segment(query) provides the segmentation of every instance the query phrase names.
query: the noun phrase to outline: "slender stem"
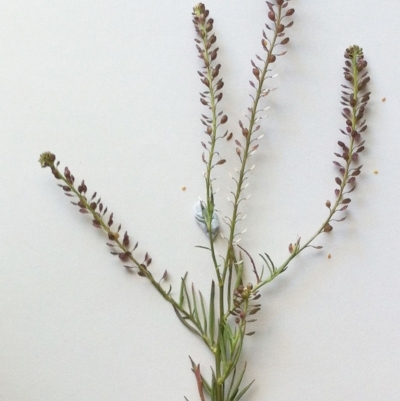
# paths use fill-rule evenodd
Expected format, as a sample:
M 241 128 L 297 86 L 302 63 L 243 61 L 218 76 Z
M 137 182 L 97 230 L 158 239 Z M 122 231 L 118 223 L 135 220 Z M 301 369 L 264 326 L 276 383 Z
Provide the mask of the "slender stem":
M 223 282 L 216 257 L 214 245 L 214 238 L 212 230 L 212 223 L 214 212 L 214 195 L 212 181 L 212 173 L 217 137 L 218 124 L 216 91 L 213 82 L 213 71 L 211 62 L 209 40 L 206 20 L 204 18 L 203 23 L 198 24 L 199 33 L 202 39 L 202 45 L 203 49 L 202 54 L 204 61 L 207 79 L 206 81 L 209 91 L 209 106 L 211 110 L 211 121 L 210 147 L 208 155 L 207 166 L 205 174 L 206 194 L 206 210 L 205 219 L 207 230 L 209 237 L 209 242 L 213 264 L 218 281 L 219 297 L 219 316 L 223 316 L 224 306 L 224 291 Z M 216 380 L 215 384 L 216 400 L 223 401 L 224 395 L 223 383 L 220 382 L 221 372 L 222 367 L 220 342 L 223 337 L 222 326 L 219 318 L 218 323 L 217 344 L 214 355 L 215 361 L 215 370 Z M 196 16 L 200 16 L 202 9 L 200 8 L 195 9 Z
M 213 159 L 215 152 L 215 147 L 217 139 L 217 107 L 214 87 L 212 83 L 212 73 L 210 59 L 206 44 L 207 35 L 203 38 L 204 50 L 204 57 L 207 67 L 207 77 L 210 83 L 209 88 L 210 106 L 212 114 L 212 125 L 211 144 L 207 166 L 205 181 L 206 181 L 206 195 L 207 217 L 206 222 L 209 239 L 212 258 L 219 284 L 221 281 L 221 276 L 218 263 L 216 259 L 216 255 L 214 245 L 214 240 L 211 228 L 214 211 L 214 201 L 212 181 L 211 174 L 213 166 Z
M 258 81 L 258 86 L 251 111 L 248 133 L 242 159 L 237 185 L 233 206 L 232 216 L 230 220 L 231 223 L 230 234 L 228 241 L 228 248 L 223 271 L 223 280 L 225 280 L 226 274 L 234 253 L 233 247 L 233 243 L 236 233 L 236 225 L 239 211 L 239 206 L 241 199 L 241 195 L 246 173 L 247 162 L 250 155 L 250 148 L 257 118 L 256 116 L 259 102 L 263 92 L 263 86 L 268 72 L 268 68 L 271 62 L 270 55 L 272 55 L 275 47 L 278 35 L 277 27 L 281 21 L 281 6 L 278 6 L 278 10 L 273 38 L 271 42 L 269 51 Z

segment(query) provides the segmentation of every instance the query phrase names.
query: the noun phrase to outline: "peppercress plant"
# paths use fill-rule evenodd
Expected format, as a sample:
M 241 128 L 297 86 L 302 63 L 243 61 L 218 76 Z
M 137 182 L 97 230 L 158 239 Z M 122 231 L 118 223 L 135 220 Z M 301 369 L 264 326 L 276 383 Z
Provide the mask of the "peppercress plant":
M 345 138 L 338 142 L 340 150 L 335 154 L 338 159 L 333 162 L 338 169 L 334 199 L 325 202 L 329 212 L 314 234 L 306 241 L 298 240 L 289 245 L 290 256 L 282 263 L 276 265 L 265 251 L 261 256 L 261 268 L 249 252 L 238 244 L 238 222 L 244 218 L 243 201 L 249 197 L 246 193 L 247 181 L 254 166 L 250 162 L 259 146 L 261 136 L 261 112 L 265 110 L 264 98 L 269 96 L 272 89 L 267 86 L 268 79 L 272 77 L 271 68 L 286 52 L 285 47 L 289 44 L 288 30 L 293 24 L 292 17 L 296 11 L 289 6 L 291 0 L 267 1 L 267 13 L 268 21 L 263 32 L 261 42 L 263 53 L 251 62 L 254 79 L 250 83 L 252 92 L 245 122 L 239 121 L 237 133 L 230 133 L 222 128 L 229 118 L 220 108 L 224 84 L 218 59 L 217 37 L 214 33 L 214 22 L 204 4 L 197 4 L 193 10 L 193 21 L 196 33 L 196 47 L 202 66 L 198 73 L 205 90 L 200 95 L 200 101 L 206 110 L 202 116 L 201 121 L 205 128 L 205 139 L 200 143 L 204 149 L 203 155 L 206 199 L 196 204 L 195 215 L 196 221 L 207 235 L 207 243 L 202 247 L 208 251 L 215 275 L 210 282 L 209 297 L 205 297 L 193 284 L 188 284 L 187 273 L 182 278 L 179 291 L 175 291 L 164 283 L 168 270 L 158 279 L 150 270 L 152 256 L 138 250 L 138 242 L 132 241 L 130 235 L 114 224 L 114 216 L 95 192 L 90 196 L 84 179 L 78 185 L 68 166 L 61 170 L 54 154 L 45 151 L 40 157 L 40 164 L 50 169 L 62 189 L 81 213 L 90 216 L 93 226 L 105 232 L 111 253 L 119 258 L 126 268 L 149 281 L 155 289 L 172 307 L 177 317 L 184 326 L 200 338 L 214 359 L 214 365 L 208 374 L 195 361 L 191 360 L 200 400 L 225 401 L 240 401 L 254 381 L 243 380 L 247 365 L 241 358 L 243 344 L 247 336 L 254 335 L 255 316 L 260 310 L 261 288 L 283 273 L 295 257 L 305 249 L 311 247 L 319 249 L 313 242 L 317 237 L 332 230 L 335 222 L 346 219 L 342 214 L 348 207 L 351 201 L 349 195 L 356 187 L 357 176 L 362 172 L 358 157 L 364 149 L 363 134 L 367 128 L 364 116 L 370 93 L 365 90 L 369 79 L 362 49 L 355 45 L 345 50 L 344 80 L 341 101 L 345 124 L 341 132 Z M 221 217 L 228 227 L 228 236 L 218 235 L 219 221 L 215 202 L 214 175 L 215 168 L 223 168 L 226 159 L 220 157 L 221 148 L 228 143 L 234 145 L 239 166 L 232 178 L 235 187 L 230 192 L 230 211 Z M 225 243 L 224 255 L 218 254 L 214 246 L 216 240 Z M 244 277 L 254 276 L 253 282 L 245 283 Z

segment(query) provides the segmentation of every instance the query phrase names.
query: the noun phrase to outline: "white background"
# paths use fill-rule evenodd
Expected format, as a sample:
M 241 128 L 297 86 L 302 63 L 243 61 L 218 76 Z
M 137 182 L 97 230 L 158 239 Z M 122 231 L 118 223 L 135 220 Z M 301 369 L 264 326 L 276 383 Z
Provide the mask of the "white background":
M 190 1 L 61 0 L 5 0 L 0 4 L 0 252 L 0 401 L 126 401 L 199 399 L 187 355 L 191 355 L 207 375 L 212 361 L 202 343 L 180 325 L 169 305 L 141 278 L 127 273 L 116 258 L 108 254 L 104 236 L 65 197 L 48 170 L 41 170 L 37 161 L 41 152 L 52 150 L 80 181 L 84 177 L 91 193 L 96 189 L 119 221 L 139 243 L 138 258 L 148 251 L 153 258 L 152 272 L 158 277 L 168 268 L 175 294 L 184 271 L 207 294 L 213 271 L 206 251 L 193 247 L 207 242 L 193 220 L 193 205 L 199 196 L 204 196 L 200 141 L 205 139 L 199 115 L 205 111 L 197 95 L 203 89 L 196 72 L 201 66 L 194 47 Z M 398 21 L 400 10 L 397 0 L 307 1 L 293 0 L 295 25 L 288 31 L 291 39 L 287 55 L 277 61 L 274 72 L 280 75 L 270 84 L 279 88 L 267 101 L 271 108 L 262 130 L 266 135 L 254 160 L 256 164 L 249 189 L 253 196 L 245 205 L 248 216 L 242 243 L 260 263 L 258 254 L 267 251 L 278 264 L 288 256 L 288 243 L 311 236 L 326 217 L 325 199 L 333 199 L 335 169 L 332 162 L 344 123 L 339 102 L 344 49 L 353 43 L 363 46 L 369 65 L 372 96 L 368 109 L 367 149 L 362 155 L 363 173 L 344 222 L 335 225 L 333 232 L 317 240 L 324 250 L 303 252 L 284 274 L 262 290 L 263 308 L 242 356 L 249 362 L 246 379 L 257 379 L 246 400 L 313 401 L 393 401 L 399 399 L 400 321 L 398 236 L 400 221 L 398 210 L 400 173 L 399 109 L 400 105 Z M 228 126 L 239 139 L 237 122 L 249 103 L 250 59 L 262 51 L 260 42 L 267 11 L 264 1 L 210 0 L 207 4 L 214 18 L 225 85 L 223 107 L 230 117 Z M 221 210 L 231 212 L 227 200 L 228 171 L 238 165 L 233 143 L 221 142 L 221 155 L 233 161 L 217 170 L 221 188 L 216 202 Z

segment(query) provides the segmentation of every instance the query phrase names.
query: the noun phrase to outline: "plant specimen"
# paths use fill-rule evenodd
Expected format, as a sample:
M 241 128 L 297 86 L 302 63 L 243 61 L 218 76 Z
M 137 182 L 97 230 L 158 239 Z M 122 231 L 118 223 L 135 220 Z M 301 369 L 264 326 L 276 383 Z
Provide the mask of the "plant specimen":
M 275 0 L 274 4 L 267 0 L 269 20 L 261 41 L 264 56 L 256 56 L 257 61 L 251 61 L 254 78 L 250 83 L 252 89 L 251 102 L 247 110 L 247 122 L 239 121 L 239 130 L 235 135 L 222 128 L 229 118 L 220 108 L 224 84 L 218 59 L 217 37 L 213 32 L 214 22 L 204 4 L 197 4 L 193 10 L 193 21 L 196 33 L 196 48 L 203 67 L 198 73 L 206 91 L 200 94 L 200 101 L 207 110 L 200 120 L 205 128 L 202 159 L 204 163 L 205 199 L 196 204 L 195 219 L 207 236 L 207 243 L 202 247 L 209 253 L 215 274 L 206 296 L 188 281 L 187 272 L 182 279 L 178 293 L 164 283 L 168 270 L 160 278 L 156 278 L 150 270 L 152 259 L 148 252 L 143 255 L 138 248 L 138 242 L 132 243 L 128 232 L 121 229 L 121 225 L 115 227 L 114 218 L 95 191 L 90 197 L 85 181 L 75 185 L 75 178 L 67 167 L 62 172 L 54 154 L 45 151 L 40 157 L 41 167 L 49 167 L 67 196 L 74 198 L 73 202 L 82 214 L 87 214 L 91 217 L 93 225 L 106 233 L 111 254 L 117 256 L 129 270 L 148 280 L 162 297 L 172 306 L 177 317 L 184 326 L 202 339 L 214 359 L 214 365 L 208 373 L 191 359 L 200 399 L 204 401 L 208 398 L 214 401 L 239 401 L 254 382 L 243 380 L 247 365 L 242 360 L 242 348 L 246 337 L 254 334 L 255 315 L 260 311 L 261 288 L 286 271 L 291 261 L 306 248 L 322 248 L 313 242 L 319 236 L 333 230 L 334 223 L 346 219 L 342 214 L 351 202 L 349 195 L 356 187 L 356 181 L 362 166 L 358 164 L 359 155 L 364 149 L 363 133 L 367 128 L 364 113 L 370 94 L 366 89 L 369 78 L 365 69 L 367 65 L 360 47 L 352 46 L 345 50 L 344 78 L 347 82 L 343 87 L 341 101 L 345 127 L 341 131 L 345 139 L 338 142 L 340 150 L 334 163 L 338 168 L 334 200 L 324 203 L 330 212 L 315 233 L 305 241 L 298 239 L 289 245 L 289 257 L 280 264 L 275 264 L 267 253 L 262 252 L 260 262 L 238 243 L 238 222 L 245 218 L 244 204 L 247 182 L 253 169 L 252 160 L 262 138 L 260 120 L 265 109 L 264 100 L 272 91 L 268 86 L 272 66 L 286 53 L 285 46 L 290 42 L 286 32 L 293 24 L 292 17 L 295 11 L 289 6 L 290 0 Z M 228 143 L 234 146 L 239 166 L 232 178 L 234 189 L 230 191 L 229 200 L 231 204 L 229 212 L 222 214 L 220 205 L 216 205 L 214 184 L 216 171 L 227 161 L 219 155 L 224 153 L 223 146 Z M 223 255 L 216 251 L 215 244 L 218 240 L 226 246 Z M 225 236 L 220 233 L 220 220 L 221 216 L 227 228 Z

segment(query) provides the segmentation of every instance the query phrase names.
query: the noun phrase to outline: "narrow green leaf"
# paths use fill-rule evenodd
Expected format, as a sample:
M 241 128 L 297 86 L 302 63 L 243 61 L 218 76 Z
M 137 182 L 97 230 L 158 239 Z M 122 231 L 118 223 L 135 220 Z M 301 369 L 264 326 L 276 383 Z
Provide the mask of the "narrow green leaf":
M 235 283 L 235 289 L 242 283 L 243 267 L 243 263 L 239 263 L 241 264 L 236 265 L 236 271 L 237 275 Z
M 273 271 L 272 266 L 271 267 L 269 262 L 263 255 L 259 254 L 260 258 L 261 257 L 265 263 L 266 264 L 271 276 L 273 275 Z
M 276 268 L 272 260 L 268 254 L 266 252 L 265 254 L 269 261 L 272 267 L 273 271 L 276 271 Z
M 227 323 L 225 325 L 225 330 L 224 332 L 226 333 L 227 337 L 228 338 L 231 345 L 232 345 L 234 334 L 232 331 L 232 330 L 231 326 Z
M 211 367 L 212 373 L 212 388 L 211 401 L 216 401 L 217 395 L 216 390 L 217 392 L 217 382 L 215 373 L 213 369 Z
M 197 248 L 205 249 L 210 251 L 212 250 L 208 247 L 202 246 L 194 246 Z
M 222 324 L 220 324 L 218 339 L 219 346 L 221 359 L 223 363 L 223 365 L 227 365 L 227 354 L 225 338 L 224 330 L 223 329 Z
M 245 371 L 246 371 L 247 363 L 245 363 L 242 371 L 235 385 L 233 387 L 233 383 L 232 381 L 232 386 L 230 391 L 228 395 L 228 399 L 229 401 L 233 401 L 239 390 L 240 385 L 242 381 Z
M 214 305 L 215 299 L 215 283 L 216 282 L 212 281 L 211 291 L 210 295 L 209 316 L 209 334 L 211 342 L 214 343 L 215 331 L 215 303 Z
M 260 277 L 261 282 L 263 280 L 264 270 L 264 266 L 262 266 Z
M 182 317 L 178 309 L 174 306 L 173 307 L 175 312 L 177 316 L 183 325 L 189 329 L 189 330 L 198 335 L 201 337 L 201 333 L 187 322 L 185 319 L 189 319 L 186 317 Z
M 184 302 L 184 284 L 188 274 L 188 272 L 186 272 L 184 276 L 184 277 L 181 278 L 180 296 L 179 299 L 179 306 L 182 307 Z
M 193 315 L 192 307 L 190 299 L 185 280 L 183 280 L 183 285 L 184 291 L 186 298 L 187 303 L 190 314 Z M 186 276 L 185 277 L 186 279 Z
M 202 294 L 199 290 L 199 295 L 201 303 L 202 312 L 203 316 L 203 327 L 204 333 L 207 333 L 207 315 L 206 315 L 204 299 Z
M 200 319 L 198 311 L 197 300 L 197 295 L 194 288 L 194 284 L 192 282 L 191 291 L 192 289 L 193 308 L 193 316 L 197 323 L 197 325 L 202 334 L 204 333 Z
M 229 310 L 231 309 L 232 295 L 232 281 L 233 271 L 231 264 L 228 268 L 228 278 L 227 297 L 227 309 Z
M 202 376 L 203 386 L 207 393 L 207 394 L 211 396 L 212 392 L 212 389 L 210 385 L 204 377 L 202 374 Z
M 227 398 L 228 401 L 230 400 L 230 398 L 232 391 L 233 386 L 235 381 L 236 371 L 237 371 L 236 366 L 233 371 L 233 373 L 230 381 L 228 393 Z
M 254 380 L 250 382 L 246 387 L 242 389 L 239 393 L 234 399 L 233 401 L 239 401 L 242 397 L 244 395 L 254 382 L 256 380 Z
M 245 333 L 245 328 L 246 327 L 242 326 L 238 334 L 240 336 L 240 340 L 239 341 L 236 345 L 234 351 L 233 350 L 232 363 L 232 364 L 234 368 L 237 364 L 241 355 L 243 344 L 243 340 Z

